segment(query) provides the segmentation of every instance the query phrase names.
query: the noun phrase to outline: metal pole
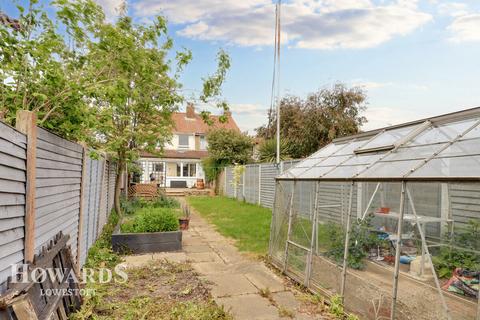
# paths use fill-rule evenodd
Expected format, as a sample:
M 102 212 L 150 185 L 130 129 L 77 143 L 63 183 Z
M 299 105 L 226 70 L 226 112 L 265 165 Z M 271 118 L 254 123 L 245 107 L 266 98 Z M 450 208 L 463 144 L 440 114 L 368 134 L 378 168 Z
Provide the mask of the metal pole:
M 287 269 L 288 251 L 288 243 L 290 240 L 292 226 L 293 210 L 293 205 L 295 193 L 296 185 L 296 181 L 293 182 L 293 187 L 291 195 L 289 212 L 289 216 L 288 227 L 286 243 L 285 247 L 284 262 L 284 268 L 283 272 L 285 273 Z
M 352 182 L 350 188 L 349 203 L 347 211 L 346 232 L 344 250 L 343 266 L 342 273 L 342 279 L 341 283 L 340 294 L 342 298 L 342 301 L 344 301 L 344 296 L 346 280 L 347 270 L 348 266 L 347 259 L 348 261 L 349 245 L 350 233 L 351 225 L 350 227 L 351 221 L 351 216 L 353 201 L 354 182 Z
M 281 37 L 281 1 L 279 0 L 278 3 L 277 21 L 278 25 L 277 36 L 277 83 L 276 81 L 277 87 L 277 113 L 276 144 L 276 163 L 279 164 L 280 162 L 280 59 Z
M 447 317 L 447 319 L 451 319 L 451 315 L 441 288 L 429 251 L 426 240 L 425 233 L 424 225 L 420 225 L 415 207 L 411 196 L 410 191 L 407 186 L 406 190 L 409 201 L 410 206 L 415 217 L 417 227 L 421 237 L 422 245 L 422 254 L 425 253 L 428 258 L 430 265 L 434 278 L 435 284 L 438 292 L 440 296 L 441 302 Z M 422 255 L 422 276 L 424 267 L 423 265 L 424 261 L 424 257 Z
M 372 195 L 362 216 L 361 220 L 364 220 L 371 205 L 372 205 L 374 198 L 376 195 L 378 191 L 381 184 L 380 182 L 378 183 L 377 184 L 373 194 Z
M 311 238 L 310 251 L 308 255 L 307 267 L 306 270 L 305 285 L 308 289 L 310 283 L 311 273 L 312 269 L 314 248 L 316 242 L 317 236 L 318 213 L 318 200 L 319 186 L 319 182 L 318 180 L 315 184 L 315 195 L 314 200 L 315 198 L 314 209 L 312 219 L 312 231 Z
M 395 319 L 396 307 L 397 294 L 398 290 L 399 266 L 400 262 L 401 240 L 402 236 L 403 222 L 405 202 L 405 191 L 406 185 L 405 181 L 402 181 L 401 190 L 400 205 L 400 209 L 398 221 L 397 236 L 396 251 L 395 260 L 394 277 L 393 286 L 392 299 L 391 314 L 390 319 L 393 320 Z

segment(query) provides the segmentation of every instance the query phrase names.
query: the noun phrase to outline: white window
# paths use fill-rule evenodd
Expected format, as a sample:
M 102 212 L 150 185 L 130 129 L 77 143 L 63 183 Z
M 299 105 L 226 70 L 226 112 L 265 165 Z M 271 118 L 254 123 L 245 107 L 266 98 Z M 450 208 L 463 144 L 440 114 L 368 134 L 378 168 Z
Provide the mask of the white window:
M 195 177 L 196 175 L 196 164 L 194 163 L 185 163 L 181 164 L 177 164 L 176 171 L 177 169 L 177 176 L 188 177 Z
M 206 150 L 207 148 L 207 142 L 205 136 L 200 136 L 200 149 L 202 150 Z
M 179 144 L 179 148 L 189 148 L 189 135 L 180 135 L 179 133 L 178 138 Z

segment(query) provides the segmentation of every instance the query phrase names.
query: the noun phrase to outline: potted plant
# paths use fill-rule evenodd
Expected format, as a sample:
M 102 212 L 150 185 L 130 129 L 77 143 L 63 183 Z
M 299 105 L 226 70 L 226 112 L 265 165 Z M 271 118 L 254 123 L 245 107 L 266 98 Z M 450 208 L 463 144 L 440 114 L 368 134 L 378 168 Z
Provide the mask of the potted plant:
M 186 205 L 184 206 L 182 206 L 182 210 L 183 216 L 179 218 L 180 231 L 181 230 L 188 230 L 189 226 L 190 216 L 190 208 Z

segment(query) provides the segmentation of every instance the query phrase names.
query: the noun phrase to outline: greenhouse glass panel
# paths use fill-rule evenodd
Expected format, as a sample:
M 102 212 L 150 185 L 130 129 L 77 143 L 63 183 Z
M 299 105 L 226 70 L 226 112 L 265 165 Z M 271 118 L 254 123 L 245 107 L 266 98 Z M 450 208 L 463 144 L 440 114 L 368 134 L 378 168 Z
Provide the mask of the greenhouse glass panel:
M 466 157 L 434 158 L 421 167 L 409 175 L 409 177 L 442 177 L 446 176 L 453 177 L 480 177 L 480 156 L 470 156 Z
M 373 139 L 365 145 L 355 151 L 359 152 L 371 149 L 381 148 L 385 147 L 394 146 L 396 142 L 407 136 L 407 135 L 415 130 L 419 125 L 414 126 L 402 127 L 399 128 L 388 130 L 380 134 Z
M 406 160 L 404 161 L 395 161 L 389 162 L 385 161 L 379 162 L 374 165 L 364 172 L 359 175 L 358 178 L 391 178 L 402 177 L 410 172 L 414 168 L 424 162 L 421 160 Z

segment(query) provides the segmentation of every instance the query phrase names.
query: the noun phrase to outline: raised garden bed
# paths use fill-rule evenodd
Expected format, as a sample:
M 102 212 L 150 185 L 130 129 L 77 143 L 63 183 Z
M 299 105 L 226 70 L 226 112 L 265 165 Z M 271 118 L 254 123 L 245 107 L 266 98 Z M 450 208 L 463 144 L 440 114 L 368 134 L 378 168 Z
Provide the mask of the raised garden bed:
M 163 199 L 158 199 L 157 201 L 147 202 L 143 202 L 131 205 L 132 209 L 124 216 L 116 227 L 112 235 L 112 247 L 114 251 L 121 253 L 141 253 L 156 252 L 177 251 L 182 249 L 182 233 L 180 229 L 179 218 L 182 214 L 179 204 L 175 200 Z
M 136 253 L 161 252 L 174 251 L 182 250 L 182 232 L 180 231 L 157 232 L 137 233 L 121 233 L 119 226 L 112 235 L 112 246 L 114 251 L 123 253 L 127 252 Z

